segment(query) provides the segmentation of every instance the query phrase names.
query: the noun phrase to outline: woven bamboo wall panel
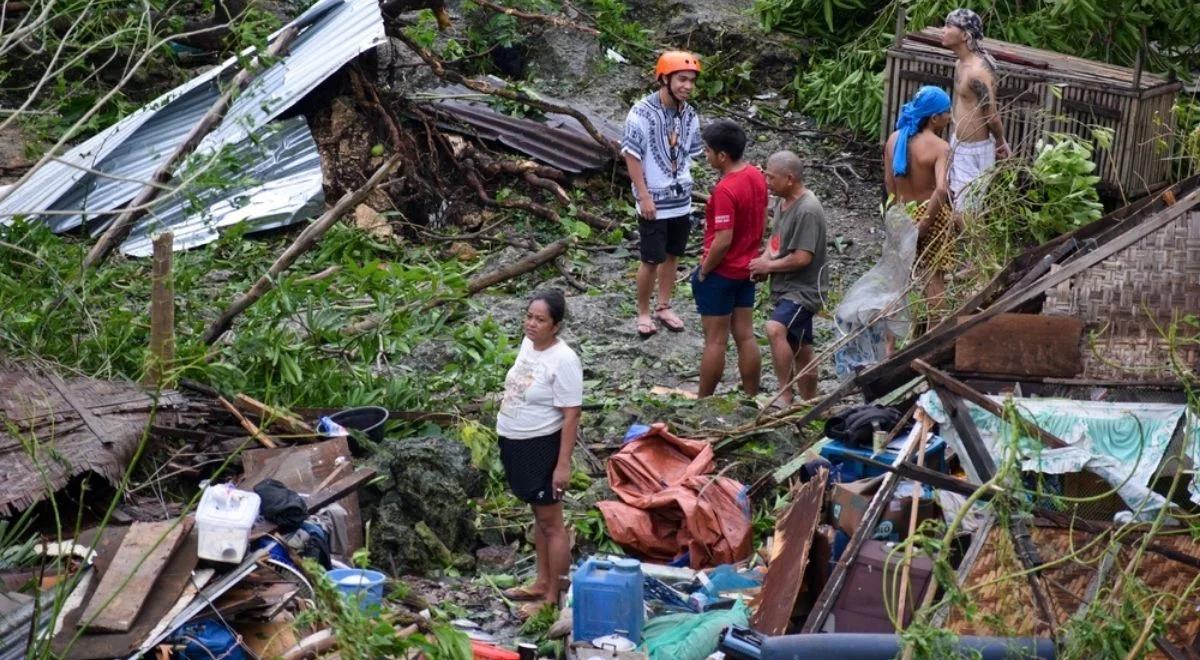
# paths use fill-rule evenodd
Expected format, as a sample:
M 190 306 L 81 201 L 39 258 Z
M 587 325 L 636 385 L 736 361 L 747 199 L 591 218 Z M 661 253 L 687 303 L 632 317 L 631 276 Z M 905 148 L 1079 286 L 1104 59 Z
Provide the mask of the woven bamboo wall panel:
M 1094 337 L 1091 347 L 1084 352 L 1084 378 L 1115 379 L 1125 378 L 1158 379 L 1175 377 L 1168 367 L 1167 350 L 1157 326 L 1166 328 L 1176 316 L 1200 312 L 1200 210 L 1184 214 L 1169 225 L 1048 292 L 1044 310 L 1073 315 L 1084 320 Z M 1195 365 L 1200 355 L 1194 346 L 1182 350 L 1180 357 L 1186 364 Z
M 1037 612 L 1028 583 L 1024 577 L 1015 577 L 1021 570 L 1007 531 L 995 526 L 990 532 L 988 540 L 967 577 L 963 586 L 972 590 L 970 594 L 977 607 L 976 617 L 969 620 L 961 610 L 952 610 L 945 624 L 948 629 L 960 635 L 1036 636 L 1046 634 L 1046 629 L 1038 624 Z M 1091 537 L 1076 531 L 1073 536 L 1065 529 L 1032 527 L 1031 536 L 1043 559 L 1049 561 L 1078 553 L 1077 557 L 1043 571 L 1056 618 L 1055 625 L 1062 625 L 1078 609 L 1093 578 L 1104 547 L 1084 548 Z
M 1032 595 L 1025 578 L 1013 578 L 1019 567 L 1006 531 L 993 527 L 981 553 L 961 586 L 968 590 L 976 606 L 975 618 L 969 621 L 962 611 L 952 609 L 946 623 L 947 629 L 959 635 L 1039 635 Z M 1088 534 L 1047 527 L 1034 527 L 1031 531 L 1034 543 L 1044 560 L 1050 562 L 1074 556 L 1042 572 L 1056 616 L 1056 625 L 1061 626 L 1084 606 L 1103 557 L 1111 547 L 1105 542 L 1088 545 L 1094 537 Z M 1152 591 L 1185 599 L 1167 626 L 1167 639 L 1179 646 L 1190 648 L 1191 642 L 1200 632 L 1200 613 L 1194 605 L 1197 600 L 1196 590 L 1188 591 L 1200 571 L 1152 552 L 1145 552 L 1134 574 Z M 1101 586 L 1111 588 L 1131 564 L 1134 554 L 1130 546 L 1123 546 Z M 1196 543 L 1187 535 L 1157 535 L 1155 542 L 1178 552 L 1196 556 Z M 1166 658 L 1151 646 L 1148 658 Z

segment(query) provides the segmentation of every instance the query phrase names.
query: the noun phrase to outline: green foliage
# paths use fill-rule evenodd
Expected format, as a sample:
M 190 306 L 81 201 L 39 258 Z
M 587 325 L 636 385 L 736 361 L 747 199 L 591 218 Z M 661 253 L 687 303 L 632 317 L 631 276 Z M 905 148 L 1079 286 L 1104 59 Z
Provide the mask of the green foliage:
M 1038 244 L 1098 219 L 1104 211 L 1096 189 L 1100 177 L 1095 174 L 1096 166 L 1092 159 L 1093 147 L 1073 135 L 1052 134 L 1047 142 L 1039 144 L 1036 157 L 1031 165 L 1015 159 L 1001 162 L 994 171 L 984 197 L 985 219 L 967 225 L 967 237 L 972 260 L 984 269 L 978 277 L 987 277 L 1028 246 Z
M 597 553 L 623 554 L 620 546 L 609 536 L 603 516 L 599 509 L 593 507 L 588 509 L 581 515 L 574 516 L 571 520 L 572 527 L 579 536 L 596 546 Z
M 1200 50 L 1200 22 L 1193 19 L 1194 5 L 1188 0 L 1077 0 L 1070 2 L 1050 0 L 1010 3 L 993 3 L 980 0 L 894 0 L 882 6 L 862 0 L 755 0 L 754 9 L 765 28 L 785 32 L 807 40 L 809 56 L 793 84 L 797 106 L 824 123 L 846 125 L 860 133 L 875 133 L 881 113 L 883 63 L 894 29 L 897 7 L 905 7 L 908 31 L 940 24 L 948 12 L 961 6 L 973 9 L 983 17 L 987 37 L 1127 66 L 1134 66 L 1144 29 L 1151 44 L 1148 70 L 1173 71 L 1184 77 L 1191 76 L 1192 63 Z
M 591 16 L 600 32 L 602 44 L 627 53 L 630 48 L 640 55 L 649 55 L 655 49 L 649 40 L 650 31 L 629 17 L 627 5 L 621 0 L 585 0 Z
M 304 562 L 305 571 L 313 578 L 316 607 L 301 614 L 297 619 L 297 626 L 317 624 L 331 626 L 338 643 L 338 650 L 343 657 L 354 658 L 405 657 L 414 650 L 430 660 L 470 660 L 473 656 L 468 636 L 445 623 L 433 623 L 431 635 L 417 634 L 406 637 L 402 636 L 386 616 L 380 616 L 377 608 L 360 609 L 356 604 L 345 599 L 319 566 L 307 558 Z
M 697 78 L 696 85 L 697 99 L 703 101 L 718 101 L 749 93 L 754 91 L 753 60 L 745 59 L 735 64 L 731 62 L 732 56 L 724 53 L 702 59 L 706 67 L 703 74 Z
M 557 605 L 552 603 L 544 603 L 538 611 L 523 623 L 520 629 L 520 634 L 528 636 L 538 637 L 547 632 L 557 619 L 559 615 L 559 609 Z
M 174 377 L 189 376 L 228 391 L 247 392 L 261 400 L 286 405 L 340 406 L 371 404 L 404 409 L 423 408 L 435 399 L 473 401 L 499 390 L 505 369 L 512 357 L 508 330 L 490 321 L 477 324 L 448 324 L 453 304 L 417 313 L 430 299 L 459 297 L 465 285 L 464 262 L 439 260 L 429 249 L 411 248 L 401 252 L 395 245 L 378 243 L 361 231 L 337 224 L 263 299 L 249 309 L 220 344 L 206 348 L 200 338 L 213 317 L 269 267 L 284 240 L 247 240 L 235 229 L 207 249 L 176 253 L 174 267 L 179 366 Z M 96 377 L 140 379 L 146 362 L 149 328 L 147 313 L 150 290 L 149 261 L 119 260 L 90 274 L 84 285 L 57 307 L 49 305 L 66 287 L 64 280 L 76 271 L 87 244 L 54 236 L 43 225 L 20 222 L 0 229 L 0 352 L 49 359 Z M 429 368 L 391 364 L 418 349 L 431 352 Z M 376 329 L 348 336 L 342 330 L 370 315 L 383 320 Z M 305 276 L 336 265 L 341 270 L 326 278 L 304 281 Z
M 1183 178 L 1200 169 L 1200 102 L 1193 97 L 1180 99 L 1173 109 L 1178 138 L 1179 178 Z

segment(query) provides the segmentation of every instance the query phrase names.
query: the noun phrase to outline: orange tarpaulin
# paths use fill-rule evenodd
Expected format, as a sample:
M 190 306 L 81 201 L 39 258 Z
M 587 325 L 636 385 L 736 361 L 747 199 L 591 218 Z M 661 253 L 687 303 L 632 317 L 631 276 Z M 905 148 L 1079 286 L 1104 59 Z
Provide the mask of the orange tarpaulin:
M 665 563 L 690 550 L 690 567 L 697 569 L 742 560 L 751 553 L 752 533 L 743 485 L 729 478 L 711 475 L 714 465 L 713 449 L 707 442 L 681 438 L 670 433 L 664 424 L 655 424 L 646 434 L 631 442 L 610 458 L 607 469 L 610 486 L 621 501 L 598 502 L 610 535 L 617 543 L 649 560 Z

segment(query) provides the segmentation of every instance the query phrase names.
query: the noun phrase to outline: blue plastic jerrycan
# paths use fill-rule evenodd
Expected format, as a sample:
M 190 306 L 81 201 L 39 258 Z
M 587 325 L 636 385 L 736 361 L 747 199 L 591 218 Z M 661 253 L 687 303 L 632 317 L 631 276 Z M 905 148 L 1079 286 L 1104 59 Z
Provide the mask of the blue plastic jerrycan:
M 606 635 L 617 634 L 639 644 L 644 621 L 643 578 L 639 561 L 627 557 L 610 561 L 591 558 L 587 559 L 575 572 L 572 585 L 573 593 L 572 613 L 573 619 L 573 634 L 576 640 L 587 641 Z

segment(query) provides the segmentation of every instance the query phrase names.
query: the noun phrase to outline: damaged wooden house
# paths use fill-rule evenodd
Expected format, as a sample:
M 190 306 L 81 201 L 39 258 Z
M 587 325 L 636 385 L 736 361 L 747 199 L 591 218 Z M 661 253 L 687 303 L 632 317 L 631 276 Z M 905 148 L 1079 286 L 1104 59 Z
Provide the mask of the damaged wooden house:
M 760 657 L 787 657 L 807 651 L 863 651 L 864 640 L 846 641 L 844 634 L 895 632 L 917 624 L 956 635 L 953 647 L 999 658 L 1005 645 L 1020 657 L 1055 657 L 1056 650 L 1097 648 L 1107 643 L 1087 631 L 1130 625 L 1120 644 L 1133 655 L 1186 659 L 1200 654 L 1200 558 L 1187 523 L 1200 504 L 1200 486 L 1192 478 L 1200 449 L 1200 424 L 1193 396 L 1200 357 L 1195 312 L 1200 309 L 1200 177 L 1192 177 L 1023 254 L 953 315 L 885 361 L 860 371 L 819 404 L 801 423 L 833 409 L 855 389 L 866 400 L 907 410 L 880 447 L 830 460 L 865 465 L 879 475 L 868 487 L 835 484 L 828 497 L 833 531 L 813 525 L 792 538 L 806 540 L 799 567 L 809 564 L 789 625 L 754 626 L 761 634 L 776 635 L 785 628 L 809 634 L 754 639 Z M 811 452 L 776 470 L 769 481 L 815 480 Z M 945 526 L 925 526 L 924 498 L 935 500 Z M 884 657 L 904 649 L 896 637 L 872 647 Z M 888 545 L 918 535 L 934 543 Z M 928 445 L 945 442 L 944 453 L 929 454 Z M 845 525 L 847 509 L 855 509 L 851 525 Z

